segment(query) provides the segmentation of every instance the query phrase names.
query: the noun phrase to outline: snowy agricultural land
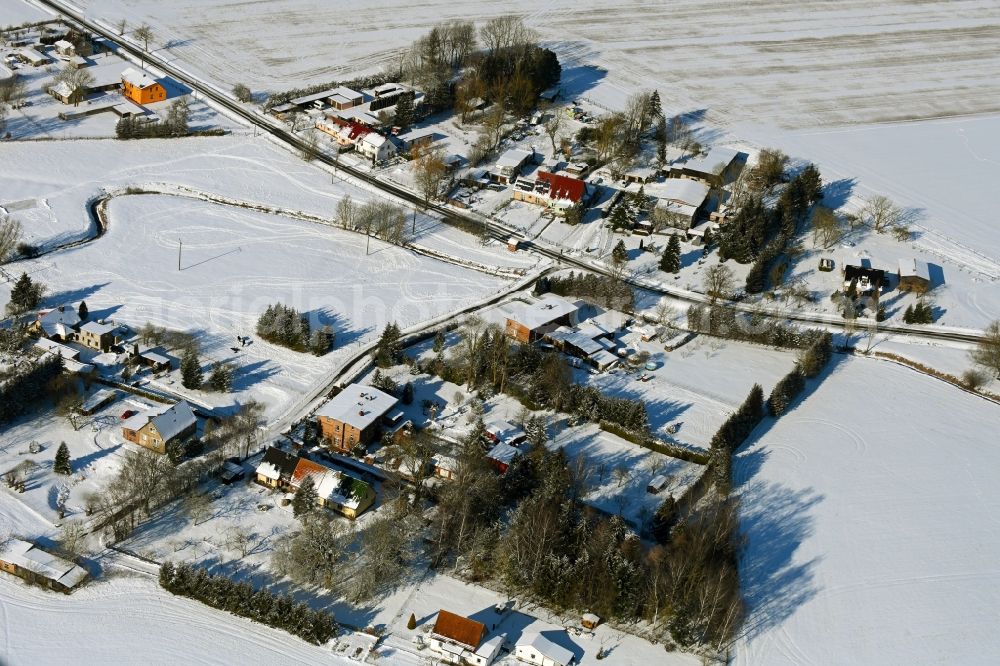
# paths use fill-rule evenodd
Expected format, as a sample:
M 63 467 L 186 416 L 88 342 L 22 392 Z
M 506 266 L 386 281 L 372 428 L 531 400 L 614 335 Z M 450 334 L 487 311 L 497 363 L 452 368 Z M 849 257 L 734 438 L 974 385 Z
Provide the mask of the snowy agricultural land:
M 514 283 L 509 277 L 532 268 L 536 260 L 498 246 L 483 247 L 471 236 L 421 217 L 417 241 L 453 260 L 447 262 L 315 222 L 198 200 L 199 193 L 330 219 L 340 198 L 349 194 L 361 204 L 372 195 L 302 163 L 260 138 L 203 139 L 12 144 L 4 149 L 13 157 L 4 165 L 4 207 L 15 213 L 25 226 L 28 241 L 47 248 L 92 236 L 87 210 L 88 201 L 109 190 L 118 194 L 107 206 L 108 233 L 94 241 L 6 267 L 13 275 L 22 270 L 51 287 L 44 306 L 87 300 L 91 310 L 135 327 L 150 323 L 198 333 L 207 360 L 234 360 L 239 366 L 235 396 L 200 396 L 202 400 L 262 399 L 272 416 L 283 412 L 295 398 L 330 372 L 345 356 L 376 337 L 387 322 L 395 319 L 403 328 L 471 306 Z M 232 353 L 235 336 L 254 335 L 256 318 L 268 304 L 280 301 L 311 315 L 315 323 L 332 325 L 338 335 L 337 350 L 321 358 L 282 349 L 261 341 Z M 498 275 L 462 266 L 462 259 L 514 271 Z M 185 197 L 126 193 L 129 187 L 181 192 Z M 176 381 L 168 380 L 165 390 L 183 392 Z M 0 290 L 4 300 L 11 284 L 4 282 Z M 179 243 L 184 247 L 178 271 Z
M 308 0 L 289 0 L 249 4 L 232 0 L 187 0 L 165 3 L 148 0 L 77 0 L 89 17 L 102 17 L 110 26 L 122 17 L 134 25 L 148 20 L 164 47 L 159 53 L 181 62 L 192 71 L 228 86 L 242 81 L 254 89 L 272 91 L 398 67 L 398 50 L 439 22 L 451 19 L 484 21 L 501 14 L 519 14 L 559 51 L 564 64 L 596 65 L 606 71 L 579 72 L 605 104 L 636 88 L 659 88 L 674 111 L 702 111 L 724 126 L 744 119 L 759 119 L 785 127 L 811 127 L 989 113 L 1000 111 L 1000 54 L 999 7 L 988 0 L 939 0 L 917 3 L 893 0 L 875 5 L 861 1 L 782 3 L 754 0 L 736 5 L 680 0 L 659 5 L 631 0 L 613 3 L 515 0 L 501 5 L 459 5 L 438 0 L 415 5 L 397 0 L 360 7 L 345 0 L 317 4 Z
M 995 442 L 1000 406 L 900 366 L 876 360 L 836 357 L 819 387 L 774 424 L 765 423 L 733 461 L 743 507 L 742 525 L 748 543 L 741 557 L 741 574 L 750 614 L 736 652 L 736 664 L 805 664 L 847 660 L 853 663 L 995 663 L 1000 657 L 994 626 L 1000 604 L 1000 572 L 996 564 L 1000 535 L 996 527 L 1000 496 L 993 478 L 1000 461 Z

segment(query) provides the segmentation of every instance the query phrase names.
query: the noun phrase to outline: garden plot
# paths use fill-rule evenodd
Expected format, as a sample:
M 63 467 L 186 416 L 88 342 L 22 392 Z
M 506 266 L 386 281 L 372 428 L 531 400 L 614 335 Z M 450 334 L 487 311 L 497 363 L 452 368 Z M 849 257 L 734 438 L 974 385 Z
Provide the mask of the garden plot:
M 730 412 L 735 411 L 747 396 L 753 384 L 760 383 L 766 396 L 777 382 L 792 369 L 796 357 L 792 352 L 705 336 L 698 336 L 691 342 L 671 352 L 664 351 L 661 344 L 637 342 L 633 345 L 637 350 L 650 352 L 650 362 L 657 366 L 655 370 L 628 371 L 622 368 L 596 375 L 577 369 L 576 378 L 596 387 L 606 394 L 645 401 L 651 427 L 658 437 L 685 446 L 706 450 L 712 437 Z M 679 425 L 675 434 L 667 433 L 667 426 Z
M 81 416 L 78 420 L 79 429 L 74 429 L 68 417 L 47 406 L 43 406 L 38 413 L 7 425 L 0 441 L 0 472 L 4 473 L 29 460 L 34 463 L 33 469 L 25 475 L 26 491 L 18 494 L 0 483 L 0 534 L 19 533 L 30 537 L 40 533 L 54 532 L 59 523 L 58 506 L 64 499 L 66 520 L 83 519 L 86 495 L 99 489 L 117 472 L 123 456 L 139 448 L 123 442 L 120 436 L 120 414 L 127 409 L 137 410 L 146 404 L 115 390 L 115 401 L 91 416 Z M 70 453 L 72 474 L 66 476 L 53 473 L 53 461 L 61 441 L 66 443 Z M 33 454 L 30 449 L 33 442 L 41 448 Z M 91 396 L 97 389 L 90 388 L 86 395 Z
M 404 328 L 478 302 L 507 282 L 466 268 L 430 259 L 374 239 L 366 256 L 366 237 L 325 226 L 227 206 L 157 195 L 137 195 L 117 198 L 109 205 L 110 227 L 106 235 L 89 244 L 20 264 L 35 278 L 51 286 L 47 306 L 86 298 L 92 312 L 138 328 L 148 321 L 168 328 L 194 331 L 201 341 L 204 361 L 232 361 L 238 366 L 232 395 L 193 394 L 196 399 L 213 404 L 256 399 L 267 403 L 269 415 L 279 414 L 360 345 L 376 338 L 386 323 L 394 320 Z M 269 304 L 281 301 L 309 315 L 314 326 L 331 325 L 338 335 L 335 351 L 321 358 L 277 347 L 256 338 L 251 346 L 234 346 L 237 335 L 255 337 L 256 318 Z M 172 391 L 182 390 L 174 376 L 166 381 Z M 184 244 L 178 271 L 179 242 Z
M 736 653 L 736 664 L 788 664 L 827 663 L 833 653 L 852 663 L 988 663 L 1000 660 L 1000 648 L 994 637 L 994 620 L 1000 612 L 1000 575 L 996 563 L 1000 534 L 995 528 L 1000 499 L 994 479 L 1000 456 L 995 443 L 1000 407 L 908 369 L 881 361 L 835 357 L 833 367 L 816 390 L 777 422 L 758 430 L 754 440 L 735 457 L 734 474 L 742 496 L 742 526 L 748 541 L 739 566 L 750 614 Z

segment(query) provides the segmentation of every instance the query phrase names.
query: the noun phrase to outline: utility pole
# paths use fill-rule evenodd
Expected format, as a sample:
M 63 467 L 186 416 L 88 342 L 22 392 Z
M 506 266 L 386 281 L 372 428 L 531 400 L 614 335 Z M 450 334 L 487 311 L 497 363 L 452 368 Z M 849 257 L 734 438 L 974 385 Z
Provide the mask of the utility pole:
M 366 231 L 366 257 L 369 253 L 370 241 L 371 236 L 370 231 Z
M 178 271 L 182 270 L 181 269 L 181 264 L 182 246 L 182 242 L 183 241 L 179 240 L 178 253 Z

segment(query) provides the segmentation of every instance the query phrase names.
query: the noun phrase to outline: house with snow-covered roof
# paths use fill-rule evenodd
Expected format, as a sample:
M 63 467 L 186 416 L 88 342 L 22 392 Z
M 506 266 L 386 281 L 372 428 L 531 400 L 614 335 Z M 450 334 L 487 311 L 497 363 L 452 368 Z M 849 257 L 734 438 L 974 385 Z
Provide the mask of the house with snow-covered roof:
M 135 103 L 141 105 L 165 100 L 167 96 L 164 86 L 145 72 L 129 67 L 121 73 L 122 92 L 125 97 Z
M 580 211 L 593 196 L 595 189 L 581 179 L 566 175 L 553 173 L 539 169 L 534 180 L 520 178 L 516 180 L 513 199 L 544 206 L 556 215 L 567 217 L 574 211 Z
M 383 419 L 398 403 L 397 398 L 374 387 L 355 384 L 350 384 L 316 412 L 321 438 L 330 447 L 338 450 L 350 452 L 357 446 L 365 446 L 377 437 Z
M 502 636 L 495 637 L 489 641 L 484 640 L 487 634 L 487 628 L 483 623 L 443 610 L 440 610 L 429 638 L 429 648 L 441 662 L 452 664 L 469 664 L 475 666 L 490 666 L 499 654 L 503 641 Z
M 109 351 L 112 346 L 120 342 L 119 327 L 116 325 L 98 321 L 91 321 L 80 325 L 77 337 L 77 341 L 87 347 L 104 352 Z
M 490 172 L 493 179 L 502 184 L 509 184 L 515 182 L 520 175 L 523 168 L 528 162 L 534 159 L 535 155 L 534 150 L 512 149 L 502 154 L 498 159 L 493 170 Z
M 898 288 L 902 291 L 911 291 L 917 293 L 925 293 L 931 286 L 930 268 L 927 262 L 913 258 L 899 260 L 897 275 L 899 281 Z
M 387 160 L 395 156 L 397 152 L 396 145 L 392 140 L 385 136 L 373 131 L 364 135 L 356 144 L 356 151 L 360 154 L 366 156 L 374 162 L 379 162 Z
M 166 453 L 166 447 L 175 440 L 181 440 L 195 433 L 197 421 L 192 409 L 186 401 L 181 401 L 173 405 L 155 407 L 129 417 L 122 425 L 122 435 L 125 440 L 139 445 L 161 454 Z
M 40 333 L 49 339 L 62 342 L 75 340 L 77 329 L 81 322 L 77 307 L 68 304 L 59 306 L 48 311 L 40 312 L 31 327 L 32 332 Z
M 575 655 L 568 649 L 556 643 L 539 632 L 530 632 L 524 634 L 515 646 L 514 655 L 519 661 L 536 666 L 570 666 L 576 663 Z
M 40 585 L 59 592 L 69 593 L 89 576 L 85 569 L 69 561 L 42 550 L 32 543 L 20 539 L 12 538 L 0 544 L 0 569 L 17 576 L 31 583 Z
M 713 186 L 723 185 L 737 175 L 742 163 L 740 159 L 741 153 L 735 149 L 722 147 L 712 147 L 705 156 L 696 156 L 685 161 L 673 164 L 669 168 L 669 178 L 688 178 L 700 180 Z
M 273 446 L 269 446 L 255 471 L 255 482 L 270 488 L 290 488 L 292 478 L 299 460 L 298 456 Z
M 682 178 L 671 178 L 651 191 L 657 198 L 653 216 L 670 227 L 686 230 L 692 227 L 696 219 L 704 213 L 711 187 L 704 181 Z
M 577 304 L 554 294 L 548 294 L 531 304 L 518 303 L 513 306 L 513 310 L 506 320 L 505 330 L 507 335 L 520 342 L 528 343 L 537 341 L 546 333 L 562 325 L 576 325 L 579 308 Z

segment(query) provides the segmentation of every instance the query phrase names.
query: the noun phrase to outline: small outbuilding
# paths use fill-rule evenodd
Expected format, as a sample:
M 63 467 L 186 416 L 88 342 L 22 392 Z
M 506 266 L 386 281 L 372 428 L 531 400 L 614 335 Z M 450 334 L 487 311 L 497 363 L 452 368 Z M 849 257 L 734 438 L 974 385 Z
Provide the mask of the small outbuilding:
M 574 654 L 568 649 L 555 643 L 541 633 L 532 632 L 524 634 L 515 647 L 514 655 L 519 661 L 536 666 L 570 666 L 576 663 Z
M 0 569 L 17 576 L 31 583 L 38 584 L 49 589 L 65 593 L 69 593 L 87 578 L 88 573 L 78 565 L 40 549 L 32 543 L 13 538 L 0 546 Z
M 900 259 L 898 269 L 899 290 L 904 291 L 909 291 L 917 293 L 924 293 L 930 288 L 931 284 L 929 265 L 925 262 L 921 260 L 910 258 L 912 259 Z

